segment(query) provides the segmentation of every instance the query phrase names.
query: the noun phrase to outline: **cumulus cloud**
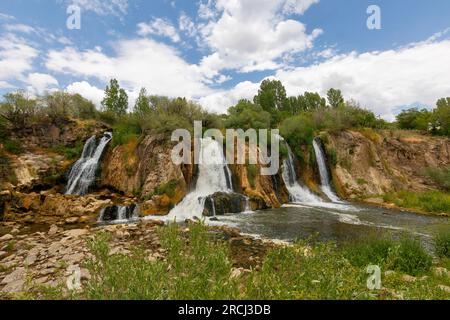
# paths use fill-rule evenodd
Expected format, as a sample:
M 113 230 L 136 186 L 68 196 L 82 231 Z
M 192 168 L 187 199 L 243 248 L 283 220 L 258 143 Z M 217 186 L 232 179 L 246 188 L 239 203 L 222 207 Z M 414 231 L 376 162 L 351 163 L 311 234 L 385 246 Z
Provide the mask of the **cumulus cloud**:
M 314 40 L 321 34 L 322 30 L 316 29 L 308 33 L 304 24 L 296 20 L 286 18 L 285 14 L 290 13 L 301 14 L 317 1 L 305 0 L 290 1 L 286 0 L 255 0 L 241 1 L 233 0 L 229 1 L 219 0 L 214 2 L 209 1 L 200 5 L 199 13 L 201 17 L 211 20 L 200 26 L 201 42 L 212 51 L 211 55 L 203 58 L 201 65 L 207 74 L 216 75 L 223 69 L 233 69 L 242 72 L 247 72 L 267 70 L 273 70 L 280 67 L 283 59 L 312 47 Z
M 340 88 L 348 98 L 353 98 L 382 117 L 393 120 L 395 111 L 398 107 L 418 103 L 433 105 L 439 97 L 448 96 L 449 92 L 450 74 L 450 40 L 444 40 L 439 42 L 423 42 L 404 48 L 379 52 L 370 52 L 359 54 L 355 52 L 334 57 L 322 63 L 306 67 L 301 67 L 290 70 L 279 70 L 276 75 L 285 85 L 289 94 L 296 95 L 308 91 L 316 91 L 324 95 L 329 88 Z
M 97 78 L 105 83 L 115 76 L 126 89 L 135 90 L 145 86 L 150 93 L 172 96 L 184 96 L 192 98 L 208 94 L 212 92 L 204 83 L 204 77 L 197 65 L 192 65 L 183 60 L 173 48 L 150 39 L 135 39 L 118 41 L 115 56 L 109 56 L 98 50 L 79 51 L 75 48 L 69 47 L 62 50 L 51 50 L 47 55 L 45 64 L 48 69 L 57 72 L 85 77 Z
M 66 90 L 68 93 L 75 94 L 79 94 L 85 98 L 91 101 L 95 104 L 97 108 L 100 108 L 104 95 L 104 91 L 94 86 L 93 86 L 86 81 L 82 81 L 80 82 L 75 82 L 67 86 Z
M 180 41 L 180 37 L 175 27 L 171 23 L 171 22 L 165 19 L 157 18 L 149 23 L 138 23 L 138 29 L 137 33 L 141 36 L 145 36 L 150 34 L 167 37 L 171 39 L 172 41 L 176 43 Z
M 52 76 L 47 74 L 39 73 L 32 73 L 27 76 L 27 78 L 26 82 L 29 84 L 28 91 L 35 94 L 41 94 L 47 91 L 57 90 L 57 88 L 59 84 L 57 80 Z
M 24 73 L 32 69 L 34 60 L 38 55 L 39 51 L 33 47 L 25 40 L 10 34 L 8 34 L 0 38 L 0 71 L 0 81 L 15 80 L 22 80 L 25 78 Z

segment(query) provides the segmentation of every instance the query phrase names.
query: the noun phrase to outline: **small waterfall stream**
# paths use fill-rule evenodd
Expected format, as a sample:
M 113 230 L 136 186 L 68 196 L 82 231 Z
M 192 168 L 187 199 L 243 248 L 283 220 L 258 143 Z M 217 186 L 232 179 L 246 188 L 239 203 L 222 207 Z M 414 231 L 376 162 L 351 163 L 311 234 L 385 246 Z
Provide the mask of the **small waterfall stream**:
M 86 141 L 81 158 L 75 163 L 70 172 L 66 189 L 66 195 L 84 195 L 88 193 L 90 188 L 94 184 L 102 155 L 107 145 L 112 140 L 112 134 L 106 131 L 97 146 L 97 140 L 95 136 L 92 137 Z
M 296 203 L 323 203 L 322 199 L 315 195 L 306 187 L 301 186 L 298 181 L 294 164 L 294 155 L 290 147 L 286 141 L 285 144 L 288 150 L 288 156 L 283 162 L 283 167 L 282 176 L 290 195 L 290 201 Z
M 113 206 L 107 207 L 101 210 L 98 220 L 98 223 L 106 223 L 104 222 L 113 223 L 118 223 L 132 221 L 138 219 L 140 215 L 139 211 L 139 207 L 136 205 L 129 206 Z
M 227 165 L 222 146 L 216 141 L 211 138 L 203 138 L 201 142 L 199 174 L 195 190 L 188 194 L 176 207 L 172 209 L 168 216 L 169 220 L 179 220 L 192 219 L 195 217 L 202 217 L 203 212 L 205 205 L 206 198 L 218 192 L 232 192 L 231 174 Z
M 324 152 L 320 142 L 316 139 L 314 139 L 313 144 L 319 170 L 321 183 L 321 189 L 326 196 L 333 202 L 337 203 L 342 202 L 340 199 L 332 189 L 330 175 L 328 169 Z

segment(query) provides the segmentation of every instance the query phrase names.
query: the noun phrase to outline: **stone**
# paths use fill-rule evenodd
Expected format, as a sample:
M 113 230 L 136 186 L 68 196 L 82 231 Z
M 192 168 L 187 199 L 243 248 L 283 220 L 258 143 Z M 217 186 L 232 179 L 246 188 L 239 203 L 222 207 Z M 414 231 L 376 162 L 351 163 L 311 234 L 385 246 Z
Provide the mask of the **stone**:
M 450 287 L 448 286 L 443 285 L 439 285 L 438 288 L 448 293 L 450 293 Z
M 13 231 L 12 229 L 10 233 L 13 235 L 16 235 L 20 233 L 20 230 L 18 228 L 14 228 Z
M 37 255 L 32 253 L 30 253 L 24 261 L 24 265 L 28 267 L 29 266 L 33 265 L 36 261 L 37 259 Z
M 22 267 L 16 268 L 13 272 L 8 275 L 2 280 L 1 284 L 6 284 L 6 285 L 17 281 L 20 280 L 24 280 L 26 276 L 26 269 Z
M 78 217 L 70 217 L 72 218 L 67 218 L 65 221 L 66 224 L 76 224 L 78 221 Z
M 8 293 L 19 293 L 23 291 L 24 283 L 25 285 L 25 281 L 24 279 L 20 279 L 9 283 L 2 289 L 3 292 Z
M 5 235 L 1 237 L 0 236 L 0 241 L 9 241 L 15 238 L 14 237 L 14 236 L 10 234 L 7 234 Z
M 64 235 L 71 238 L 77 238 L 84 235 L 88 234 L 90 232 L 86 229 L 72 229 L 74 230 L 69 230 L 64 232 Z
M 7 256 L 8 253 L 4 251 L 0 251 L 0 260 Z
M 442 267 L 437 267 L 435 268 L 434 268 L 433 272 L 436 276 L 440 277 L 444 277 L 446 276 L 450 277 L 450 273 L 446 268 Z
M 409 275 L 403 275 L 401 279 L 402 279 L 402 281 L 410 283 L 412 283 L 416 282 L 417 279 L 415 279 L 417 278 Z
M 58 229 L 59 230 L 57 225 L 53 224 L 53 226 L 52 224 L 48 232 L 48 235 L 53 236 L 51 235 L 56 235 L 58 233 Z

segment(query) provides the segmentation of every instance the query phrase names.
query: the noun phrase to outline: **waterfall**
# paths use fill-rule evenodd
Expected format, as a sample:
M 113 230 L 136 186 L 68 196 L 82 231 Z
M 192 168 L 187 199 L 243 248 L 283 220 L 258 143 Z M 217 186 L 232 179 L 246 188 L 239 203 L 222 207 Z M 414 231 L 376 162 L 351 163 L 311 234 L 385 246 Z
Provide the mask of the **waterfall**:
M 232 192 L 231 178 L 231 174 L 227 166 L 222 146 L 216 141 L 211 138 L 201 139 L 200 155 L 199 174 L 195 190 L 188 194 L 169 214 L 169 220 L 188 219 L 192 219 L 195 217 L 201 217 L 204 209 L 206 198 L 211 195 L 217 192 Z
M 112 135 L 110 132 L 106 132 L 97 145 L 97 140 L 95 136 L 92 137 L 86 141 L 81 158 L 75 163 L 70 172 L 66 189 L 66 194 L 71 195 L 84 195 L 88 193 L 90 188 L 95 182 L 97 171 L 99 167 L 101 157 L 107 145 L 112 140 Z
M 342 202 L 332 189 L 330 176 L 327 165 L 324 151 L 320 143 L 321 142 L 314 138 L 313 145 L 314 148 L 320 175 L 321 185 L 321 189 L 326 196 L 333 202 Z
M 294 164 L 294 155 L 290 147 L 286 141 L 286 146 L 288 150 L 288 156 L 283 162 L 283 169 L 282 176 L 290 195 L 290 201 L 297 203 L 319 203 L 323 201 L 319 197 L 315 195 L 306 187 L 301 186 L 298 181 Z
M 123 222 L 132 221 L 138 219 L 140 215 L 139 211 L 139 207 L 136 205 L 129 206 L 112 206 L 104 208 L 101 211 L 98 220 L 99 223 L 110 222 Z

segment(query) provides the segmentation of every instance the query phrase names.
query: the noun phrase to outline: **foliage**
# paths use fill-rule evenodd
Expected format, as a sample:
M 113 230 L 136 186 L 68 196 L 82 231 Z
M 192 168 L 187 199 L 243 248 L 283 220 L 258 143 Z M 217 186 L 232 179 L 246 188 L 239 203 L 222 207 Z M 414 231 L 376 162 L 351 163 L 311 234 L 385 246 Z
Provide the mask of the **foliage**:
M 254 103 L 261 106 L 263 110 L 270 113 L 275 117 L 277 116 L 277 112 L 284 111 L 288 109 L 286 90 L 280 81 L 267 79 L 262 82 L 258 94 L 254 98 Z
M 344 103 L 344 98 L 341 91 L 336 89 L 332 88 L 327 92 L 327 98 L 329 105 L 333 108 L 337 108 L 343 105 Z
M 136 119 L 133 115 L 126 115 L 121 117 L 119 121 L 113 126 L 113 137 L 111 143 L 112 147 L 117 147 L 115 146 L 127 144 L 130 140 L 138 138 L 141 131 Z
M 446 230 L 445 231 L 443 230 L 435 235 L 434 240 L 435 244 L 436 254 L 441 258 L 450 258 L 450 231 Z
M 432 264 L 432 258 L 422 247 L 419 240 L 412 238 L 408 236 L 404 236 L 399 242 L 395 241 L 391 238 L 380 235 L 372 235 L 356 243 L 347 244 L 343 249 L 344 255 L 354 266 L 363 267 L 370 265 L 377 265 L 386 270 L 394 270 L 415 276 L 427 273 L 430 269 Z
M 256 187 L 256 182 L 255 180 L 257 176 L 258 172 L 258 168 L 256 165 L 252 164 L 248 164 L 246 165 L 247 175 L 248 181 L 250 185 L 253 189 Z
M 149 96 L 148 98 L 147 92 L 145 88 L 142 88 L 136 101 L 134 107 L 133 112 L 140 115 L 144 115 L 150 112 L 151 110 Z
M 33 120 L 37 112 L 37 101 L 29 97 L 24 91 L 18 91 L 13 93 L 8 93 L 4 95 L 4 100 L 0 105 L 0 117 L 7 121 L 15 128 L 22 128 L 30 124 Z
M 434 120 L 433 126 L 436 133 L 442 135 L 450 136 L 450 97 L 445 98 L 437 100 L 437 106 L 433 113 L 433 122 Z
M 431 120 L 432 114 L 431 112 L 425 109 L 419 110 L 417 108 L 413 108 L 401 112 L 397 117 L 397 122 L 400 129 L 418 130 L 427 131 Z
M 110 84 L 106 87 L 105 92 L 105 96 L 102 101 L 102 105 L 104 110 L 112 113 L 118 116 L 122 116 L 126 114 L 128 107 L 128 97 L 124 89 L 120 88 L 118 81 L 115 79 L 111 79 Z
M 224 123 L 227 128 L 241 129 L 245 130 L 252 129 L 258 130 L 259 129 L 269 129 L 271 125 L 271 114 L 263 110 L 261 106 L 254 104 L 247 100 L 240 100 L 237 105 L 228 109 L 229 116 Z
M 64 155 L 67 159 L 71 160 L 79 158 L 83 150 L 84 144 L 80 141 L 73 146 L 69 146 L 62 144 L 56 146 L 50 149 L 56 153 Z
M 175 191 L 178 185 L 178 182 L 175 180 L 170 180 L 169 182 L 165 183 L 162 184 L 156 187 L 153 193 L 153 195 L 161 195 L 165 194 L 170 197 L 174 197 L 175 195 Z
M 429 177 L 443 189 L 447 191 L 450 191 L 450 165 L 449 167 L 443 168 L 429 168 L 425 169 L 425 175 Z
M 423 210 L 423 211 L 435 213 L 450 213 L 450 194 L 448 193 L 436 191 L 431 191 L 420 193 L 408 191 L 401 191 L 396 193 L 390 194 L 386 194 L 384 197 L 384 201 L 393 203 L 400 207 L 407 208 Z

